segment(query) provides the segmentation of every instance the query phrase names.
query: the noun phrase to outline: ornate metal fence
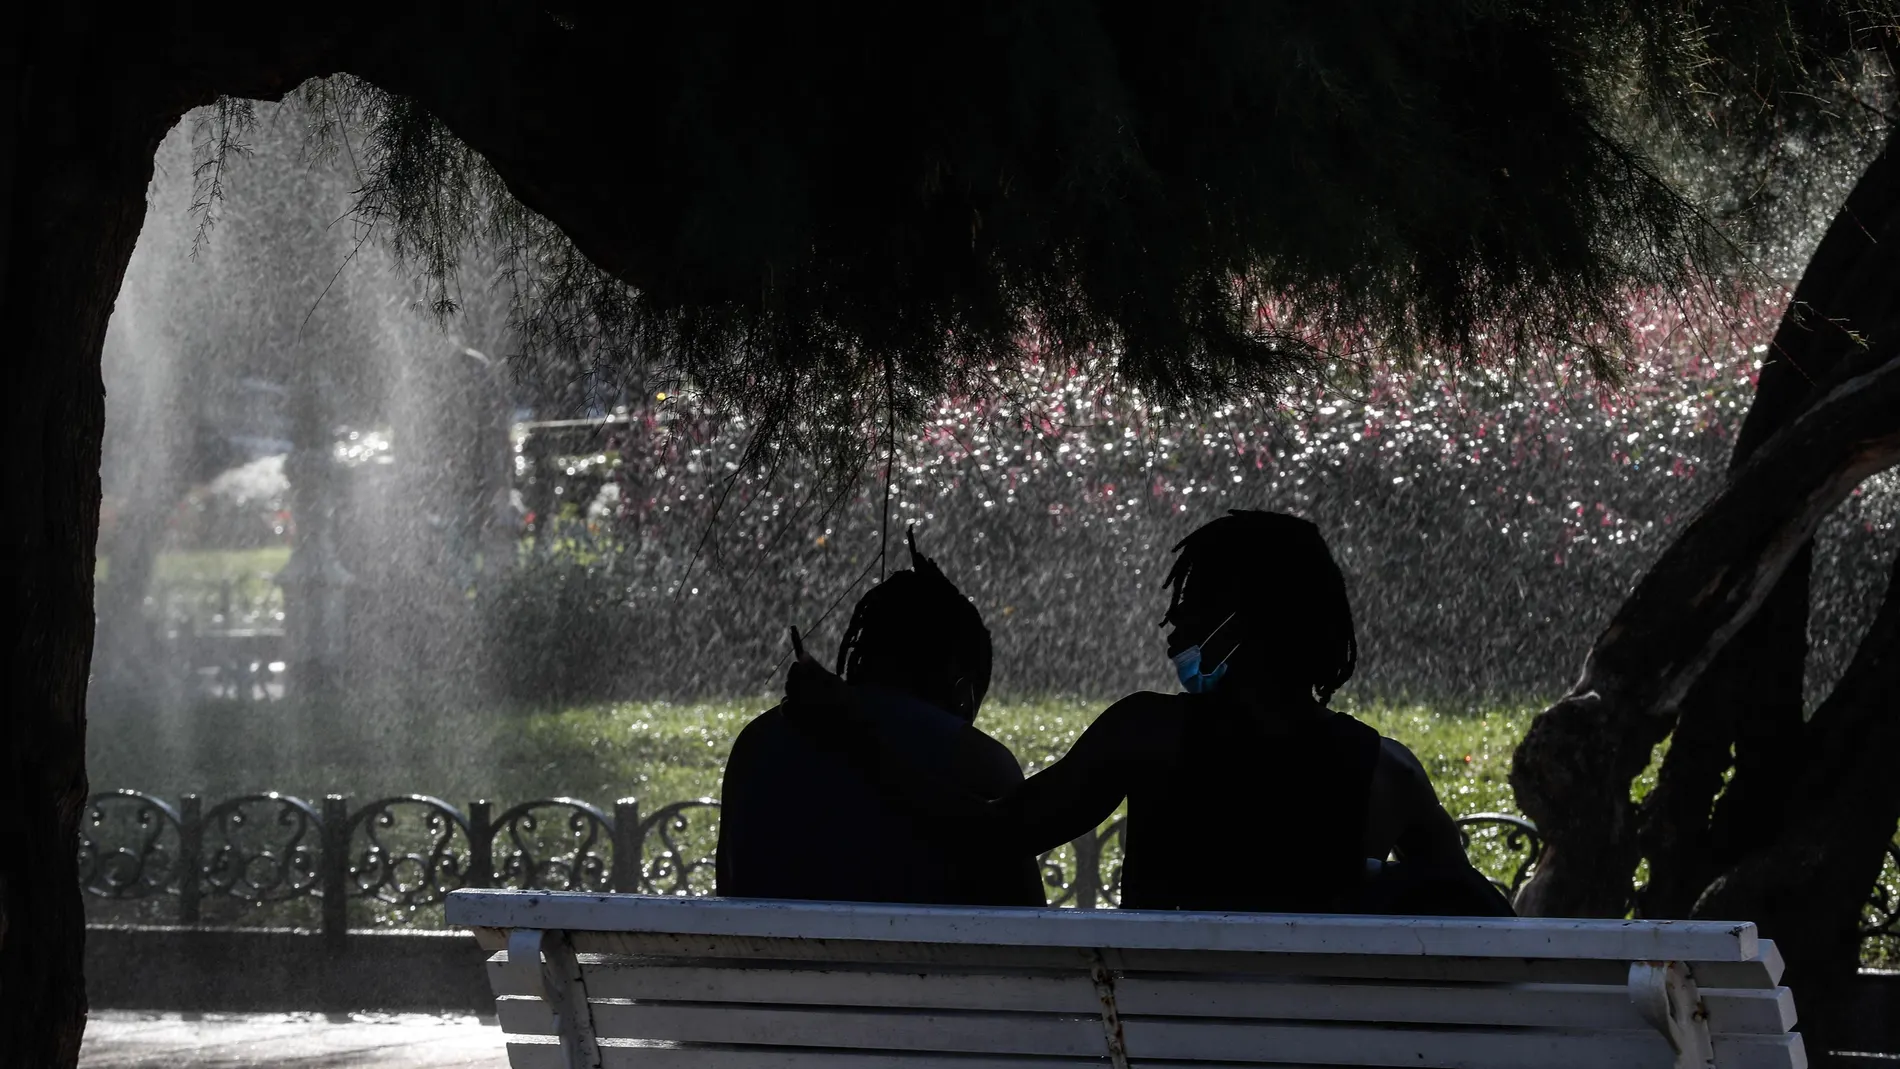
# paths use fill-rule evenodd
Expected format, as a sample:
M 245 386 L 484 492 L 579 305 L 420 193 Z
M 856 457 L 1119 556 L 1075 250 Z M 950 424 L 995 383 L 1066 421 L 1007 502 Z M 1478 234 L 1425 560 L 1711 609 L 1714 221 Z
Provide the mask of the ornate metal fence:
M 429 795 L 390 796 L 356 806 L 345 796 L 329 795 L 316 804 L 277 792 L 236 796 L 207 806 L 197 795 L 183 795 L 176 805 L 145 793 L 120 789 L 90 798 L 79 844 L 80 879 L 95 921 L 304 927 L 340 940 L 352 926 L 440 926 L 440 908 L 448 891 L 461 887 L 506 887 L 690 895 L 712 892 L 718 802 L 706 798 L 675 802 L 645 813 L 635 799 L 621 799 L 608 811 L 574 798 L 534 799 L 495 813 L 492 803 L 478 800 L 461 809 Z M 1051 905 L 1112 909 L 1119 902 L 1125 823 L 1119 818 L 1040 859 Z M 1513 891 L 1527 878 L 1543 845 L 1534 825 L 1521 817 L 1485 812 L 1456 820 L 1473 862 L 1502 890 Z M 1863 958 L 1872 965 L 1900 962 L 1900 843 L 1895 843 L 1863 915 Z
M 208 805 L 196 795 L 184 795 L 175 805 L 150 794 L 120 789 L 90 798 L 79 845 L 80 877 L 96 919 L 153 923 L 311 926 L 338 938 L 353 925 L 440 924 L 439 908 L 448 891 L 461 887 L 507 887 L 687 895 L 711 893 L 718 803 L 712 799 L 682 800 L 645 813 L 634 799 L 621 799 L 610 811 L 571 798 L 537 799 L 495 813 L 491 802 L 476 800 L 463 809 L 426 795 L 393 796 L 354 806 L 347 796 L 329 795 L 316 804 L 279 793 L 243 795 Z M 1125 825 L 1119 818 L 1041 859 L 1051 904 L 1088 908 L 1113 907 L 1119 900 Z M 1523 881 L 1541 846 L 1534 826 L 1519 817 L 1481 813 L 1458 822 L 1476 861 L 1507 891 Z
M 631 798 L 616 803 L 611 813 L 582 800 L 563 798 L 530 800 L 496 814 L 491 802 L 473 801 L 465 810 L 424 795 L 392 796 L 355 806 L 347 796 L 329 795 L 316 804 L 276 792 L 235 797 L 209 805 L 193 794 L 175 804 L 142 792 L 119 790 L 90 798 L 79 844 L 80 879 L 95 919 L 154 923 L 311 926 L 337 938 L 354 925 L 440 924 L 439 908 L 448 892 L 459 887 L 508 887 L 672 894 L 708 893 L 712 884 L 712 831 L 717 803 L 711 799 L 677 802 L 647 814 Z

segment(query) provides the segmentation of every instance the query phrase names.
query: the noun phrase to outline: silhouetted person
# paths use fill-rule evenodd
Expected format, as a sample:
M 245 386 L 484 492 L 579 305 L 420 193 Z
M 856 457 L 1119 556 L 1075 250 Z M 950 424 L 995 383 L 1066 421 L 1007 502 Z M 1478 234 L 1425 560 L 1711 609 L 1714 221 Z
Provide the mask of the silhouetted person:
M 1358 651 L 1343 577 L 1313 523 L 1277 513 L 1236 510 L 1199 528 L 1175 547 L 1179 554 L 1169 574 L 1168 649 L 1184 694 L 1136 693 L 1116 703 L 1094 720 L 1065 757 L 1004 795 L 981 800 L 903 759 L 877 724 L 820 668 L 806 659 L 787 678 L 797 718 L 852 724 L 861 750 L 877 755 L 886 791 L 941 827 L 970 834 L 969 853 L 1034 856 L 1094 829 L 1128 800 L 1122 903 L 1127 908 L 1292 912 L 1427 912 L 1506 916 L 1509 904 L 1469 866 L 1458 832 L 1411 751 L 1325 703 L 1353 675 Z M 1399 863 L 1375 873 L 1389 856 Z
M 987 851 L 974 858 L 958 852 L 967 840 L 890 803 L 878 786 L 878 771 L 865 765 L 867 748 L 846 746 L 824 724 L 795 725 L 778 706 L 752 721 L 736 740 L 724 775 L 717 863 L 717 893 L 725 896 L 968 905 L 1042 905 L 1045 901 L 1034 856 Z M 991 642 L 978 612 L 932 561 L 918 553 L 912 541 L 912 570 L 896 572 L 858 601 L 839 651 L 836 671 L 896 758 L 956 790 L 986 798 L 1005 794 L 1022 784 L 1022 770 L 1008 749 L 973 726 L 991 676 Z

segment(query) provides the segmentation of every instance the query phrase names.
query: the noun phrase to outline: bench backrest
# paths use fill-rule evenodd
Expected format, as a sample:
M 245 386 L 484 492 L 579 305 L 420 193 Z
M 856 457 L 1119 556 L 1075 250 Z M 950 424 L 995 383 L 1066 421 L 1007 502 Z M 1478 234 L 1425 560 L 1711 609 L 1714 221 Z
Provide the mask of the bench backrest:
M 502 891 L 457 891 L 449 897 L 449 922 L 473 928 L 492 954 L 488 966 L 514 1069 L 590 1069 L 598 1067 L 1023 1069 L 1089 1062 L 1111 1066 L 1315 1065 L 1481 1067 L 1800 1067 L 1806 1062 L 1777 956 L 1748 923 L 1396 918 L 1013 909 L 957 909 Z

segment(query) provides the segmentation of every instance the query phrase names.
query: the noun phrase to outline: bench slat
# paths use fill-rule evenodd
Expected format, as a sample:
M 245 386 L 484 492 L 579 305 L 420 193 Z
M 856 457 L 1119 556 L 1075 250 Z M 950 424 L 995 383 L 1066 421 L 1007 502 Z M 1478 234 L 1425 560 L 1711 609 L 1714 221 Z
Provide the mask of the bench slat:
M 1622 986 L 1567 984 L 1513 984 L 1436 987 L 1366 983 L 1310 983 L 1137 974 L 1120 977 L 1115 986 L 1121 1012 L 1131 1014 L 1375 1020 L 1569 1027 L 1642 1028 L 1643 1024 Z M 999 975 L 994 973 L 894 972 L 851 968 L 815 969 L 656 964 L 607 960 L 582 964 L 583 978 L 592 998 L 882 1007 L 929 1007 L 1084 1013 L 1100 1010 L 1093 986 L 1083 975 Z M 1797 1023 L 1792 994 L 1785 988 L 1763 990 L 1702 988 L 1711 1033 L 1779 1034 Z M 487 966 L 494 994 L 540 997 L 532 976 L 507 968 L 505 955 L 496 955 Z
M 1567 1029 L 1644 1030 L 1651 1027 L 1632 1004 L 1627 986 L 1552 984 L 1448 985 L 1313 984 L 1297 983 L 1239 984 L 1192 980 L 1158 980 L 1137 976 L 1116 981 L 1116 999 L 1122 1016 L 1172 1017 L 1195 1016 L 1261 1019 L 1532 1027 Z M 1783 988 L 1779 992 L 1701 990 L 1712 1033 L 1783 1034 L 1792 1024 L 1792 997 Z
M 1627 988 L 1586 985 L 1413 986 L 1369 984 L 1242 984 L 1129 977 L 1116 982 L 1116 1001 L 1123 1018 L 1204 1017 L 1290 1021 L 1351 1021 L 1377 1023 L 1469 1025 L 1636 1030 L 1648 1027 L 1630 1003 Z
M 935 1007 L 964 1010 L 1001 1010 L 1097 1014 L 1102 1008 L 1089 976 L 1076 971 L 1065 975 L 1004 975 L 964 973 L 919 973 L 840 970 L 684 967 L 615 963 L 583 964 L 583 974 L 591 999 L 879 1007 Z M 490 982 L 497 994 L 537 996 L 528 981 L 507 968 L 504 961 L 490 964 Z
M 1758 988 L 1773 988 L 1779 985 L 1784 971 L 1784 963 L 1778 949 L 1772 940 L 1762 938 L 1758 943 L 1758 952 L 1753 958 L 1739 962 L 1698 962 L 1693 965 L 1698 985 L 1729 988 L 1753 987 Z
M 1535 1065 L 1542 1069 L 1671 1069 L 1675 1058 L 1662 1037 L 1651 1029 L 1594 1032 L 1380 1027 L 1375 1024 L 1268 1023 L 1123 1016 L 1123 1027 L 1131 1060 L 1224 1061 L 1275 1060 L 1317 1065 L 1512 1067 Z M 1104 1047 L 1099 1021 L 1085 1016 L 936 1012 L 882 1012 L 824 1008 L 791 1009 L 679 1003 L 634 1004 L 595 1003 L 593 1016 L 603 1038 L 632 1037 L 659 1042 L 745 1044 L 774 1048 L 845 1048 L 972 1054 L 1101 1058 Z M 546 1035 L 553 1027 L 545 1006 L 526 1000 L 502 1000 L 497 1011 L 505 1032 Z
M 1700 989 L 1700 995 L 1708 1016 L 1708 1026 L 1712 1036 L 1729 1035 L 1778 1035 L 1788 1032 L 1798 1021 L 1792 993 L 1787 987 L 1768 990 L 1720 989 Z
M 620 1002 L 593 1005 L 594 1020 L 601 1038 L 628 1037 L 667 1042 L 743 1044 L 777 1047 L 825 1047 L 970 1053 L 1103 1057 L 1106 1048 L 1099 1018 L 1088 1016 L 938 1012 L 886 1012 L 812 1008 L 789 1009 L 681 1003 L 635 1004 Z M 524 1000 L 498 1000 L 497 1015 L 505 1032 L 520 1034 L 547 1034 L 553 1026 L 545 1005 Z
M 1152 1020 L 1123 1018 L 1123 1027 L 1132 1063 L 1142 1063 L 1149 1059 L 1196 1061 L 1246 1061 L 1265 1057 L 1313 1065 L 1456 1067 L 1462 1069 L 1674 1069 L 1675 1055 L 1664 1038 L 1653 1030 L 1618 1032 L 1493 1031 L 1482 1029 L 1433 1029 L 1323 1026 L 1315 1024 L 1269 1024 L 1172 1019 Z
M 1099 1065 L 1102 1061 L 1061 1058 L 1001 1057 L 814 1049 L 798 1050 L 704 1046 L 680 1047 L 639 1047 L 613 1046 L 602 1048 L 603 1069 L 1060 1069 Z M 510 1043 L 508 1047 L 511 1069 L 564 1069 L 558 1045 Z M 1806 1069 L 1806 1058 L 1797 1053 L 1761 1051 L 1759 1060 L 1727 1061 L 1735 1052 L 1718 1051 L 1718 1064 L 1727 1069 Z M 1135 1059 L 1135 1069 L 1199 1069 L 1208 1063 Z M 1316 1063 L 1254 1062 L 1224 1063 L 1234 1069 L 1246 1066 L 1272 1066 L 1276 1069 L 1317 1069 Z
M 1119 978 L 1115 986 L 1120 1013 L 1135 1015 L 1330 1020 L 1628 1029 L 1646 1028 L 1623 986 L 1525 984 L 1439 987 L 1374 984 L 1254 983 L 1139 975 Z M 590 998 L 603 999 L 888 1008 L 898 1007 L 1092 1014 L 1101 1011 L 1094 987 L 1086 976 L 938 974 L 802 969 L 737 968 L 602 963 L 582 965 Z M 1763 992 L 1703 990 L 1711 1031 L 1780 1034 L 1793 1025 L 1792 997 L 1784 990 Z M 539 997 L 532 979 L 498 961 L 488 966 L 495 994 Z
M 502 1031 L 509 1036 L 555 1036 L 556 1023 L 552 1012 L 543 999 L 527 996 L 498 996 L 496 1000 L 496 1016 Z M 631 1038 L 597 1026 L 596 1039 Z
M 1733 1035 L 1712 1037 L 1712 1043 L 1718 1069 L 1807 1069 L 1808 1063 L 1802 1038 L 1799 1032 L 1776 1036 L 1753 1036 Z
M 869 964 L 939 968 L 1086 970 L 1091 959 L 1087 949 L 755 938 L 612 932 L 573 932 L 573 943 L 584 958 L 633 957 L 756 963 L 763 961 Z M 1536 982 L 1613 985 L 1625 982 L 1628 962 L 1613 960 L 1382 957 L 1374 956 L 1108 949 L 1102 953 L 1110 967 L 1123 972 L 1241 973 L 1266 977 L 1361 977 L 1411 981 Z M 1692 971 L 1702 987 L 1775 989 L 1783 967 L 1771 940 L 1759 940 L 1760 954 L 1748 961 L 1690 961 Z M 505 950 L 505 929 L 475 929 L 478 941 L 490 952 Z
M 894 943 L 674 935 L 625 932 L 573 932 L 574 945 L 584 956 L 654 958 L 757 963 L 761 961 L 868 964 L 933 968 L 1087 970 L 1091 958 L 1086 948 Z M 1375 956 L 1105 949 L 1102 954 L 1108 965 L 1119 972 L 1204 972 L 1297 977 L 1358 977 L 1417 981 L 1546 982 L 1615 985 L 1627 981 L 1627 960 L 1379 957 Z M 1691 962 L 1695 975 L 1712 977 L 1709 986 L 1774 988 L 1769 969 L 1760 959 L 1742 962 Z M 495 939 L 482 940 L 490 951 L 501 947 Z
M 786 1049 L 703 1046 L 683 1047 L 603 1047 L 602 1069 L 1092 1069 L 1106 1064 L 1106 1060 L 1049 1057 L 958 1055 L 935 1055 L 924 1052 L 874 1052 L 828 1049 Z M 557 1046 L 514 1044 L 508 1046 L 512 1069 L 565 1069 Z M 1142 1061 L 1137 1069 L 1186 1069 L 1176 1064 Z M 1274 1069 L 1314 1069 L 1280 1064 Z M 1243 1069 L 1244 1065 L 1231 1064 L 1223 1069 Z
M 1367 955 L 1711 961 L 1745 961 L 1758 955 L 1758 936 L 1753 923 L 1741 922 L 1499 918 L 1411 918 L 1150 911 L 926 907 L 497 890 L 462 890 L 451 893 L 446 911 L 451 924 L 487 927 L 524 927 L 576 931 L 640 931 L 679 934 L 961 944 Z

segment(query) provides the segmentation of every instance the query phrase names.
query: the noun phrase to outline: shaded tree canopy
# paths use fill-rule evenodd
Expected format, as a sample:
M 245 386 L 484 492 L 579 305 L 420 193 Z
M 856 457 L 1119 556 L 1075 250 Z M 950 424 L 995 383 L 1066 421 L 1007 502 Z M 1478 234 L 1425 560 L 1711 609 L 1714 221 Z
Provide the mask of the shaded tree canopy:
M 1628 286 L 1674 285 L 1730 256 L 1710 213 L 1758 205 L 1771 183 L 1793 117 L 1814 144 L 1862 81 L 1851 55 L 1892 21 L 1878 6 L 1416 3 L 1156 5 L 1052 0 L 971 5 L 909 23 L 858 7 L 573 4 L 552 14 L 505 4 L 450 28 L 432 14 L 374 35 L 339 64 L 362 77 L 313 83 L 302 91 L 321 127 L 342 116 L 370 130 L 365 207 L 453 301 L 455 248 L 481 234 L 511 250 L 530 342 L 609 369 L 638 364 L 682 374 L 758 419 L 765 440 L 860 424 L 862 410 L 978 387 L 988 365 L 1013 358 L 1026 329 L 1070 354 L 1093 347 L 1125 381 L 1168 397 L 1208 397 L 1275 386 L 1323 345 L 1510 351 L 1579 347 L 1603 368 Z

